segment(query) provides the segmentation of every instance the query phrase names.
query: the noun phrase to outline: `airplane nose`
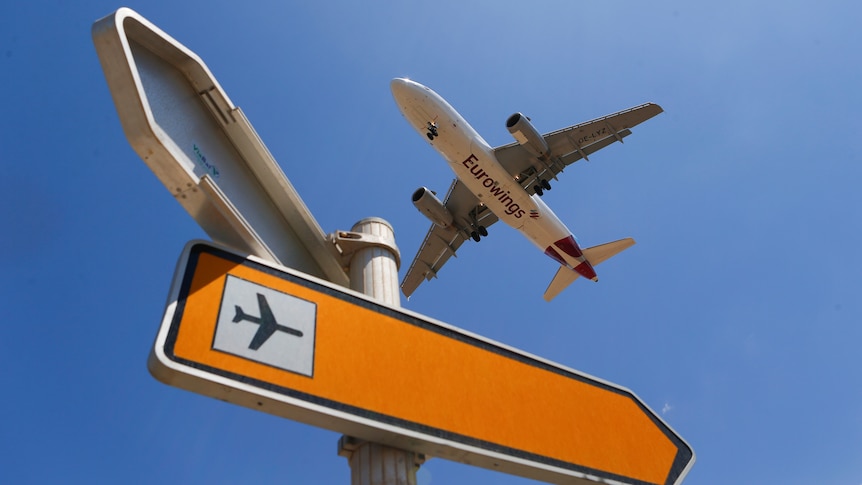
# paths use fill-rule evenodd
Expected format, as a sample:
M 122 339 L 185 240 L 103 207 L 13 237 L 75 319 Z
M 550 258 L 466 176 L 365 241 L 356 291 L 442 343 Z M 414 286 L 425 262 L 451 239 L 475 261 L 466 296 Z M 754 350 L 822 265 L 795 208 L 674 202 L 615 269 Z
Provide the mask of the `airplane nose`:
M 410 81 L 404 78 L 396 78 L 391 81 L 390 86 L 393 96 L 397 99 L 401 99 L 407 95 L 410 89 L 409 88 Z

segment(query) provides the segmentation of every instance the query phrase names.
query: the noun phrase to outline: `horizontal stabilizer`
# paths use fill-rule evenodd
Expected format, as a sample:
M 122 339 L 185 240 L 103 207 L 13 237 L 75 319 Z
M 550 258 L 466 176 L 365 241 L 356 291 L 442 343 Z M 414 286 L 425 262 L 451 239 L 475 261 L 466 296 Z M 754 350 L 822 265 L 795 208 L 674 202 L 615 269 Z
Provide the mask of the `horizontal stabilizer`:
M 584 255 L 591 265 L 595 266 L 624 250 L 636 244 L 632 237 L 623 239 L 599 245 L 583 250 Z M 575 271 L 565 266 L 560 266 L 544 294 L 544 300 L 549 301 L 555 298 L 558 294 L 578 278 L 579 274 Z
M 561 265 L 545 292 L 544 297 L 545 301 L 550 301 L 556 297 L 561 291 L 567 287 L 581 275 L 575 271 L 565 266 Z
M 590 263 L 595 266 L 603 262 L 613 256 L 634 245 L 636 241 L 632 238 L 626 238 L 615 241 L 599 245 L 583 250 L 583 254 Z

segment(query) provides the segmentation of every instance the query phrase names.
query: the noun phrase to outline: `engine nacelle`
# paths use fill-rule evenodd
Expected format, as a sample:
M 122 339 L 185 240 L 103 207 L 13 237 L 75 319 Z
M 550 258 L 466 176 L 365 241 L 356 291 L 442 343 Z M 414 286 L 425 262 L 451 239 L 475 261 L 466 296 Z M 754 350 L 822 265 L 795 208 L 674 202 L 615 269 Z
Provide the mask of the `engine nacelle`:
M 445 207 L 443 203 L 437 198 L 431 190 L 425 187 L 421 187 L 412 194 L 412 200 L 415 207 L 435 224 L 443 228 L 449 227 L 453 221 L 453 216 Z
M 519 112 L 512 115 L 506 120 L 506 126 L 508 130 L 518 142 L 518 143 L 526 148 L 535 155 L 546 158 L 549 154 L 549 148 L 543 137 L 539 134 L 530 122 L 528 118 Z

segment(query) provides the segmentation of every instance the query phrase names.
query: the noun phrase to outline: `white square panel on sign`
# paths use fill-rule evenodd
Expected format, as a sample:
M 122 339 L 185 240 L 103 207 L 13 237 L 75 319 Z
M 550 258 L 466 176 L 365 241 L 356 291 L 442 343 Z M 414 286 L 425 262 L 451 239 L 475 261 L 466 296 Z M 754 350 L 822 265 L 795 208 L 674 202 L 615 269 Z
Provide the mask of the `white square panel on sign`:
M 231 275 L 227 275 L 216 327 L 212 348 L 224 352 L 281 369 L 312 377 L 313 373 L 316 320 L 316 304 L 242 279 Z

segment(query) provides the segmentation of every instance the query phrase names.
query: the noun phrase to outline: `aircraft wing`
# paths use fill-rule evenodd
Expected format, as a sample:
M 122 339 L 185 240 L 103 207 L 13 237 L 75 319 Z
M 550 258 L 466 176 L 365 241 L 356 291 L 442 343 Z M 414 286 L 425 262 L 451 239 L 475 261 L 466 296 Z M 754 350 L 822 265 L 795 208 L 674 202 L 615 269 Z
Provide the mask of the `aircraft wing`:
M 533 194 L 536 181 L 541 179 L 552 180 L 569 165 L 581 159 L 585 159 L 593 153 L 631 134 L 631 128 L 657 115 L 663 111 L 658 104 L 648 103 L 549 133 L 543 135 L 551 154 L 546 160 L 541 160 L 520 144 L 515 143 L 495 148 L 494 153 L 500 164 L 514 177 L 519 180 L 528 193 Z
M 422 282 L 436 277 L 437 273 L 450 257 L 454 255 L 463 242 L 469 238 L 474 225 L 488 227 L 498 221 L 498 217 L 485 207 L 480 205 L 479 201 L 459 180 L 455 178 L 442 204 L 453 214 L 453 224 L 445 228 L 432 224 L 417 254 L 402 281 L 401 288 L 405 296 L 409 298 Z
M 257 350 L 273 335 L 277 328 L 277 323 L 273 314 L 264 295 L 258 293 L 257 295 L 261 316 L 258 328 L 249 346 L 250 349 Z

